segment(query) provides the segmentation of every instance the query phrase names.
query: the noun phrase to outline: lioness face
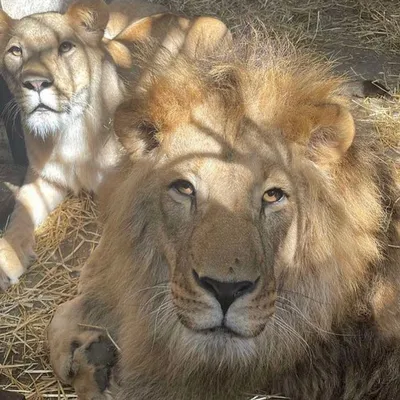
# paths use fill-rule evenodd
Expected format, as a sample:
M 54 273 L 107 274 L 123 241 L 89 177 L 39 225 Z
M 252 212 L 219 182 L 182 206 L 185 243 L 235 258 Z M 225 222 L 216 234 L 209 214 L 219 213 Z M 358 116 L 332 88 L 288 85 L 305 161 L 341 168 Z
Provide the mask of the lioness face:
M 54 13 L 31 15 L 19 21 L 8 21 L 8 32 L 3 37 L 1 57 L 2 72 L 22 112 L 22 116 L 26 126 L 33 134 L 44 136 L 57 132 L 65 126 L 74 122 L 83 112 L 87 108 L 90 95 L 90 83 L 91 77 L 96 75 L 95 65 L 101 65 L 98 61 L 103 55 L 95 46 L 95 42 L 88 32 L 86 33 L 71 21 L 71 16 Z

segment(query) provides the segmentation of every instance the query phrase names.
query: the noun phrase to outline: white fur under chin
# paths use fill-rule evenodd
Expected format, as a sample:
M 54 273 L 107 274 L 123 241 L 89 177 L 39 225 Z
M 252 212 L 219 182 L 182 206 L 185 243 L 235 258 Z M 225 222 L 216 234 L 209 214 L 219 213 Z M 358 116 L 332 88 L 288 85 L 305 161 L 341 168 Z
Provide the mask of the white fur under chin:
M 40 137 L 44 139 L 49 136 L 53 135 L 63 130 L 63 126 L 64 128 L 68 122 L 65 120 L 69 119 L 64 114 L 48 111 L 37 111 L 32 114 L 24 118 L 25 124 L 29 132 L 34 135 Z
M 49 136 L 53 135 L 70 128 L 72 124 L 76 123 L 76 120 L 82 116 L 88 106 L 88 90 L 84 89 L 72 97 L 69 104 L 62 112 L 46 110 L 39 110 L 24 116 L 25 125 L 29 132 L 34 135 L 44 139 Z M 43 103 L 55 109 L 59 108 L 58 100 L 55 97 L 53 93 L 46 93 L 45 102 Z M 39 101 L 35 98 L 33 101 L 29 99 L 34 104 Z

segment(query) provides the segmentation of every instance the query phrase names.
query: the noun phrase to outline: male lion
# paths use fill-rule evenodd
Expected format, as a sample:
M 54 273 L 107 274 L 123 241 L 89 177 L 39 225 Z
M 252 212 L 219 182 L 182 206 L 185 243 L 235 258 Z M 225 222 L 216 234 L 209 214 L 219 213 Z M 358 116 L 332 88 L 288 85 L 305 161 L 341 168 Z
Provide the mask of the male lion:
M 82 272 L 78 297 L 58 307 L 48 332 L 52 366 L 61 380 L 73 384 L 80 398 L 102 398 L 110 393 L 119 399 L 208 400 L 243 399 L 262 393 L 300 400 L 400 399 L 400 340 L 388 321 L 398 319 L 399 243 L 399 194 L 391 167 L 376 132 L 341 95 L 342 81 L 314 60 L 267 44 L 259 52 L 233 51 L 193 61 L 182 55 L 167 67 L 154 67 L 148 80 L 131 92 L 131 98 L 117 109 L 114 127 L 129 155 L 110 189 L 103 238 Z
M 199 48 L 203 51 L 229 36 L 225 25 L 217 19 L 201 17 L 191 20 L 171 14 L 158 14 L 162 8 L 141 1 L 115 2 L 110 8 L 101 0 L 82 0 L 71 5 L 65 14 L 53 13 L 36 14 L 19 20 L 13 20 L 0 10 L 0 69 L 16 99 L 14 106 L 21 109 L 25 138 L 30 166 L 23 186 L 18 194 L 16 207 L 4 236 L 0 241 L 0 288 L 5 288 L 11 283 L 15 283 L 24 271 L 33 253 L 34 240 L 33 231 L 63 199 L 68 191 L 78 192 L 82 189 L 97 192 L 107 172 L 115 165 L 121 154 L 120 146 L 113 133 L 112 120 L 115 109 L 123 99 L 126 84 L 135 84 L 134 54 L 131 50 L 139 50 L 140 46 L 150 39 L 161 44 L 152 46 L 154 51 L 162 45 L 172 52 L 181 50 L 193 56 Z M 106 38 L 102 36 L 107 26 Z

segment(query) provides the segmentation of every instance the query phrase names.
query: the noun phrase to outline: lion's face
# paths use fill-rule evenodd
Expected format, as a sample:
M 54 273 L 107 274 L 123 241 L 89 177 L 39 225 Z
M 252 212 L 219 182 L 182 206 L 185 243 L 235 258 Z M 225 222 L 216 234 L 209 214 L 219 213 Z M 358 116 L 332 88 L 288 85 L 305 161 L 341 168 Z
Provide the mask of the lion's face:
M 200 107 L 196 112 L 199 122 L 179 127 L 165 146 L 167 159 L 159 164 L 159 202 L 163 218 L 163 231 L 168 244 L 166 248 L 171 286 L 171 296 L 179 321 L 195 335 L 218 339 L 235 337 L 250 338 L 259 335 L 264 329 L 274 309 L 276 295 L 275 280 L 276 270 L 283 261 L 283 250 L 287 258 L 288 248 L 294 245 L 291 238 L 286 239 L 289 230 L 296 231 L 296 191 L 292 184 L 293 176 L 289 174 L 287 149 L 279 153 L 279 140 L 273 148 L 265 142 L 260 132 L 249 124 L 244 123 L 233 147 L 223 141 L 219 130 L 224 128 L 206 117 L 212 110 L 208 107 Z
M 260 73 L 224 66 L 208 71 L 201 82 L 198 72 L 186 64 L 183 69 L 178 62 L 177 71 L 154 78 L 148 85 L 133 93 L 133 98 L 119 107 L 115 116 L 115 129 L 132 160 L 127 165 L 128 171 L 109 205 L 104 237 L 117 261 L 115 274 L 124 271 L 118 285 L 125 293 L 120 311 L 126 315 L 125 327 L 146 324 L 150 343 L 158 339 L 177 363 L 185 363 L 194 371 L 204 365 L 216 367 L 268 363 L 283 364 L 307 351 L 307 340 L 314 335 L 329 335 L 334 322 L 343 318 L 351 304 L 351 298 L 365 279 L 366 265 L 378 255 L 377 243 L 374 238 L 380 216 L 379 202 L 370 188 L 348 167 L 355 130 L 354 122 L 343 98 L 337 92 L 341 80 L 326 79 L 319 69 L 299 80 L 303 69 L 285 74 L 274 68 Z M 126 328 L 126 349 L 134 360 L 135 346 Z M 358 156 L 356 164 L 361 165 L 365 160 Z
M 293 170 L 293 154 L 275 131 L 265 141 L 265 133 L 249 121 L 242 124 L 237 139 L 230 143 L 224 139 L 225 119 L 211 117 L 215 111 L 212 105 L 200 105 L 193 113 L 193 121 L 178 127 L 163 143 L 162 152 L 153 165 L 149 174 L 144 173 L 141 183 L 125 193 L 126 197 L 145 199 L 152 210 L 144 217 L 149 225 L 153 217 L 158 220 L 157 233 L 166 261 L 159 277 L 168 276 L 169 289 L 165 302 L 170 303 L 169 316 L 179 331 L 180 348 L 188 353 L 193 352 L 253 356 L 259 336 L 263 336 L 274 314 L 277 294 L 276 279 L 282 272 L 283 266 L 293 262 L 293 250 L 296 245 L 298 202 L 298 191 L 293 183 L 299 178 Z M 129 214 L 129 219 L 137 223 L 141 218 Z M 145 238 L 148 227 L 143 227 L 141 238 Z M 146 282 L 147 287 L 157 282 Z
M 298 233 L 298 208 L 302 200 L 301 167 L 294 147 L 288 144 L 278 129 L 262 128 L 251 120 L 227 121 L 224 109 L 217 111 L 221 106 L 218 99 L 210 100 L 191 109 L 190 121 L 180 124 L 166 135 L 158 155 L 152 162 L 148 174 L 142 171 L 141 183 L 136 182 L 131 192 L 124 190 L 126 198 L 146 199 L 151 209 L 143 218 L 149 218 L 148 225 L 153 217 L 158 221 L 159 238 L 167 261 L 170 298 L 178 324 L 183 327 L 182 334 L 186 341 L 223 349 L 229 348 L 254 347 L 253 339 L 263 333 L 275 311 L 275 301 L 277 296 L 276 277 L 282 274 L 284 267 L 293 263 Z M 117 133 L 121 128 L 131 130 L 133 117 L 130 103 L 126 108 L 121 108 L 116 116 Z M 144 237 L 148 229 L 145 225 L 140 236 Z M 140 221 L 135 215 L 127 218 Z M 230 137 L 232 130 L 237 133 Z
M 101 27 L 106 23 L 108 15 L 100 15 L 101 8 L 96 9 L 97 13 L 91 22 L 84 26 L 83 19 L 90 9 L 76 3 L 63 15 L 55 13 L 36 14 L 19 20 L 11 20 L 4 13 L 0 16 L 2 20 L 1 43 L 1 64 L 2 72 L 22 112 L 23 119 L 29 131 L 42 136 L 56 132 L 74 122 L 87 108 L 91 100 L 93 87 L 97 84 L 99 69 L 104 54 L 99 45 L 101 37 Z M 10 106 L 10 112 L 15 111 L 15 106 Z

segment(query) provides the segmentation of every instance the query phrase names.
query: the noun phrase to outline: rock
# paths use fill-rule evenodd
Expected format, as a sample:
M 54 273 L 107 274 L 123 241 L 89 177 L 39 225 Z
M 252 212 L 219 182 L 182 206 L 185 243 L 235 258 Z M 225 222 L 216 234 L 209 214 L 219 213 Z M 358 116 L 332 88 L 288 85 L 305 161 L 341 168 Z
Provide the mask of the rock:
M 378 81 L 364 80 L 355 80 L 346 83 L 344 89 L 345 94 L 351 97 L 363 98 L 370 97 L 376 97 L 391 98 L 392 96 L 389 89 L 384 85 Z
M 0 400 L 24 400 L 25 398 L 24 396 L 15 392 L 11 392 L 3 390 L 0 389 Z

